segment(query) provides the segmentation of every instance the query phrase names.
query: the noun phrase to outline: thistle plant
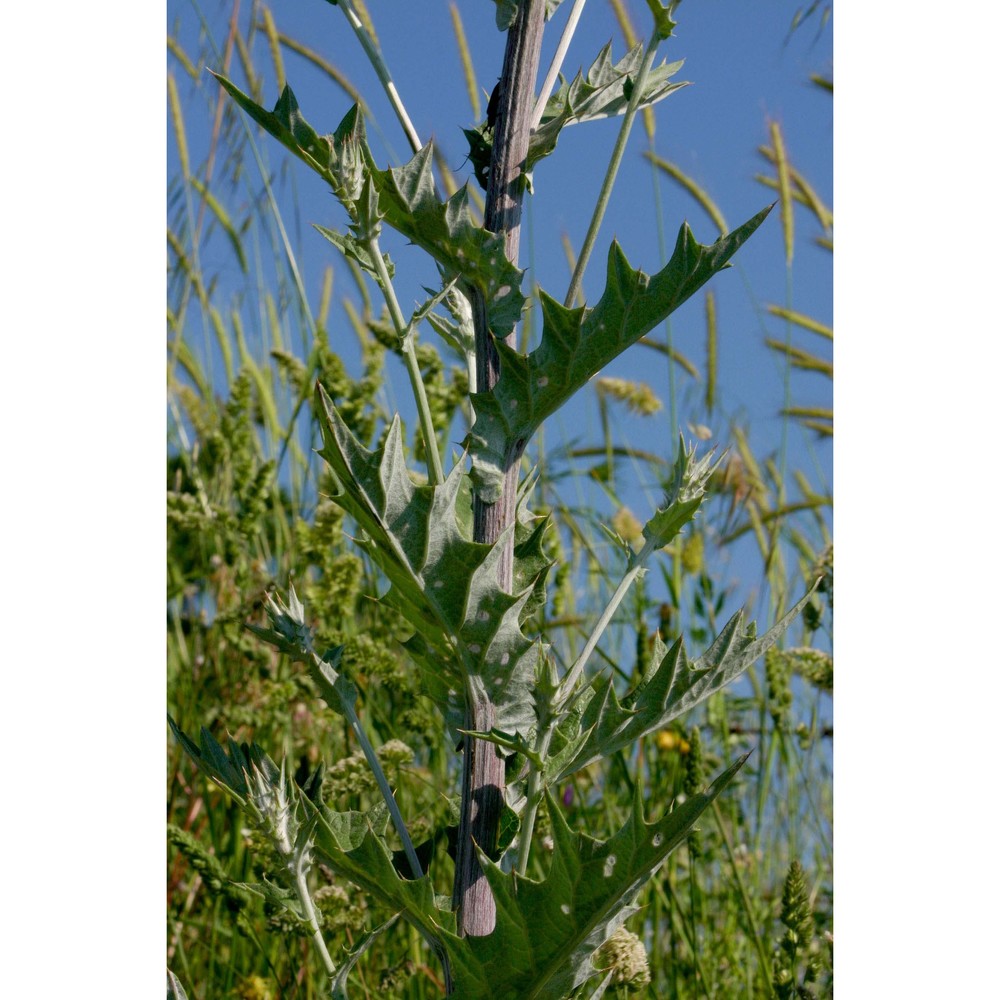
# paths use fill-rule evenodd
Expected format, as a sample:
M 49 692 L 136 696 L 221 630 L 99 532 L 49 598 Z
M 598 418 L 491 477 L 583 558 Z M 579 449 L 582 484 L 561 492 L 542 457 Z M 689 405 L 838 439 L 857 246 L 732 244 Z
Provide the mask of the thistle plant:
M 768 216 L 769 206 L 707 246 L 684 224 L 666 266 L 651 275 L 633 267 L 617 240 L 607 250 L 603 291 L 591 305 L 575 306 L 636 113 L 682 89 L 673 79 L 680 63 L 656 63 L 657 48 L 672 36 L 676 3 L 647 2 L 653 19 L 649 38 L 616 63 L 606 48 L 586 73 L 556 87 L 559 65 L 535 96 L 542 31 L 559 0 L 498 1 L 497 24 L 507 34 L 503 73 L 486 120 L 467 132 L 474 179 L 487 191 L 482 225 L 476 218 L 468 185 L 445 199 L 435 179 L 433 144 L 421 144 L 377 44 L 353 3 L 338 2 L 375 67 L 414 154 L 401 168 L 382 168 L 368 145 L 363 108 L 352 106 L 330 134 L 310 125 L 287 85 L 270 111 L 219 74 L 219 83 L 245 113 L 314 171 L 335 195 L 347 218 L 343 229 L 316 228 L 329 244 L 378 288 L 412 393 L 424 462 L 412 470 L 398 413 L 373 448 L 362 442 L 321 380 L 312 393 L 332 494 L 369 562 L 389 585 L 379 600 L 410 629 L 404 652 L 461 756 L 461 791 L 452 895 L 438 894 L 358 711 L 358 689 L 343 669 L 343 646 L 321 648 L 295 587 L 265 599 L 266 624 L 248 623 L 251 632 L 305 668 L 329 708 L 343 718 L 360 747 L 381 795 L 369 812 L 331 810 L 323 800 L 321 770 L 300 784 L 258 746 L 222 745 L 203 729 L 199 745 L 174 727 L 187 753 L 244 810 L 281 861 L 272 881 L 243 886 L 304 922 L 329 975 L 333 996 L 345 996 L 351 969 L 372 942 L 401 922 L 419 931 L 438 964 L 445 993 L 467 1000 L 599 996 L 613 984 L 636 989 L 650 980 L 641 942 L 623 927 L 641 891 L 734 778 L 749 755 L 733 759 L 705 788 L 700 755 L 693 761 L 682 802 L 654 804 L 650 820 L 638 781 L 626 823 L 603 842 L 570 827 L 555 791 L 588 766 L 624 754 L 722 689 L 773 648 L 809 598 L 808 594 L 761 637 L 739 611 L 700 655 L 690 658 L 681 637 L 668 645 L 655 635 L 639 684 L 622 696 L 610 672 L 590 669 L 602 638 L 629 591 L 696 516 L 722 459 L 679 440 L 661 502 L 630 540 L 611 532 L 624 557 L 625 571 L 572 663 L 561 672 L 544 636 L 531 631 L 552 570 L 549 518 L 531 512 L 533 475 L 522 460 L 536 430 L 598 372 L 657 326 L 725 267 Z M 521 208 L 535 165 L 555 151 L 560 131 L 571 124 L 617 115 L 623 120 L 584 244 L 564 294 L 538 291 L 542 338 L 531 354 L 518 351 L 514 335 L 527 301 L 518 259 Z M 446 462 L 418 355 L 418 331 L 428 326 L 459 352 L 469 373 L 472 422 L 457 460 Z M 308 875 L 320 863 L 390 914 L 338 964 L 327 949 Z M 396 266 L 380 245 L 384 226 L 393 229 L 435 262 L 440 285 L 407 317 L 394 284 Z M 538 865 L 542 813 L 552 842 L 547 866 Z

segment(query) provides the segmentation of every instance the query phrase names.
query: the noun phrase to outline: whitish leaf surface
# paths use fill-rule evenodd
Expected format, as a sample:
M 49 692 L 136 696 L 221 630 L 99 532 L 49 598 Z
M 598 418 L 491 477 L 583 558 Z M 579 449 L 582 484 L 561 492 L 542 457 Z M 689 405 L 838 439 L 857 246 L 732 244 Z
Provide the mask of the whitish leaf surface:
M 622 703 L 614 689 L 611 676 L 605 672 L 595 678 L 557 734 L 549 764 L 549 782 L 558 782 L 591 763 L 629 746 L 642 736 L 660 728 L 688 711 L 739 676 L 779 640 L 811 596 L 811 590 L 778 622 L 761 637 L 757 638 L 755 622 L 745 626 L 742 610 L 733 616 L 709 648 L 692 663 L 688 658 L 681 638 L 668 649 L 658 637 L 654 640 L 653 666 L 643 681 Z
M 500 379 L 490 394 L 472 393 L 476 419 L 467 441 L 472 456 L 474 484 L 485 502 L 496 502 L 501 492 L 505 457 L 513 447 L 527 441 L 540 424 L 603 367 L 656 326 L 724 267 L 770 212 L 769 206 L 736 230 L 708 246 L 698 244 L 686 223 L 681 229 L 672 255 L 666 266 L 652 277 L 632 268 L 616 240 L 609 249 L 606 289 L 594 308 L 566 308 L 542 291 L 539 295 L 543 320 L 542 339 L 537 349 L 526 356 L 498 341 L 501 363 Z
M 521 622 L 538 600 L 540 580 L 548 566 L 540 548 L 546 521 L 523 513 L 494 545 L 472 542 L 471 496 L 467 480 L 458 465 L 441 486 L 415 486 L 406 468 L 398 416 L 391 424 L 382 447 L 374 452 L 364 448 L 350 431 L 321 387 L 316 395 L 325 443 L 320 455 L 329 463 L 343 490 L 335 499 L 364 531 L 360 540 L 392 585 L 383 600 L 403 615 L 416 631 L 407 647 L 423 668 L 424 689 L 453 720 L 458 720 L 466 686 L 487 692 L 496 709 L 496 725 L 505 731 L 527 733 L 534 722 L 532 689 L 539 646 L 521 632 Z M 497 568 L 504 542 L 509 532 L 515 532 L 515 595 L 506 594 L 497 584 Z
M 176 976 L 169 970 L 167 972 L 167 1000 L 188 1000 L 187 995 L 182 985 Z

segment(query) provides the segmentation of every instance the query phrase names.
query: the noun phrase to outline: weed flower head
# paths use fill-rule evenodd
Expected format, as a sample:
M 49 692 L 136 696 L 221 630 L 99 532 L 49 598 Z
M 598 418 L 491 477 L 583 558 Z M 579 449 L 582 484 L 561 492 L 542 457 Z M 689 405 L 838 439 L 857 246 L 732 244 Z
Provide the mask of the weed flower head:
M 630 992 L 637 992 L 648 986 L 651 980 L 646 949 L 637 935 L 621 926 L 611 935 L 598 952 L 599 965 L 606 971 L 613 970 L 612 982 L 619 986 L 623 986 Z

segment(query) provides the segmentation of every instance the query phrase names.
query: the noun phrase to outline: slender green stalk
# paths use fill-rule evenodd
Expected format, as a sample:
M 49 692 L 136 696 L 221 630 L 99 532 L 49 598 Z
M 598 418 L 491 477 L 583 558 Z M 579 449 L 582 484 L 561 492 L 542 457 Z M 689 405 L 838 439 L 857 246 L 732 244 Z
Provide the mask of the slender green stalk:
M 517 866 L 518 873 L 523 876 L 526 874 L 530 854 L 532 835 L 543 790 L 541 769 L 532 764 L 526 791 L 526 803 L 523 814 L 519 839 Z M 545 729 L 540 735 L 536 745 L 536 750 L 543 761 L 546 758 L 554 729 L 553 725 Z
M 329 685 L 338 698 L 341 711 L 357 739 L 382 795 L 412 870 L 415 878 L 423 878 L 423 870 L 416 853 L 404 821 L 376 753 L 360 721 L 351 698 L 345 697 L 337 685 Z M 310 658 L 316 670 L 322 674 L 326 662 L 313 648 L 311 640 L 306 639 L 299 644 L 299 649 Z
M 533 130 L 539 126 L 545 107 L 554 87 L 573 36 L 587 0 L 575 0 L 574 5 L 565 26 L 535 105 L 532 118 L 531 126 Z
M 414 154 L 421 148 L 422 144 L 401 100 L 386 63 L 377 45 L 366 30 L 350 0 L 338 0 L 337 6 L 343 11 L 377 74 L 382 85 L 407 137 Z
M 377 235 L 372 235 L 368 240 L 368 249 L 378 274 L 378 282 L 383 292 L 394 328 L 399 337 L 405 365 L 415 400 L 425 448 L 429 479 L 434 486 L 444 482 L 444 475 L 438 450 L 436 436 L 424 385 L 416 355 L 413 332 L 403 315 L 380 250 Z
M 564 305 L 571 306 L 582 283 L 582 279 L 591 255 L 605 213 L 643 92 L 659 43 L 659 32 L 655 27 L 647 44 L 647 49 L 638 73 L 620 131 L 613 150 L 591 221 L 564 300 Z
M 762 973 L 766 978 L 768 993 L 773 996 L 773 975 L 769 958 L 765 947 L 761 930 L 753 910 L 749 894 L 737 863 L 734 850 L 717 801 L 713 800 L 712 805 L 713 814 L 724 843 L 731 867 L 740 895 L 742 905 L 759 959 Z
M 623 599 L 634 582 L 644 571 L 645 564 L 658 546 L 658 541 L 655 537 L 647 540 L 638 554 L 634 556 L 627 570 L 590 635 L 583 649 L 559 687 L 554 699 L 554 704 L 560 709 L 564 709 L 569 701 L 589 659 Z
M 372 745 L 363 728 L 352 704 L 344 700 L 342 706 L 346 717 L 359 743 L 387 806 L 390 816 L 402 842 L 403 848 L 415 878 L 422 878 L 424 874 L 404 821 L 390 786 Z
M 312 931 L 312 938 L 326 970 L 331 977 L 336 972 L 336 966 L 328 950 L 320 928 L 312 898 L 307 884 L 305 863 L 306 859 L 305 852 L 300 852 L 295 864 L 295 882 L 296 892 L 305 917 Z

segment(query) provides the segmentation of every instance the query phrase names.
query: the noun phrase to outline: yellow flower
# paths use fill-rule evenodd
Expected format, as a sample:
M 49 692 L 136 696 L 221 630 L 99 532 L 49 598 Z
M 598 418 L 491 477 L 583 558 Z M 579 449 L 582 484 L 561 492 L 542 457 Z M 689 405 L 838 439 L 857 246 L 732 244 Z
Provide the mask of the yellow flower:
M 668 752 L 675 750 L 684 755 L 688 754 L 690 750 L 690 743 L 673 730 L 666 729 L 659 732 L 656 737 L 656 743 L 660 750 Z

